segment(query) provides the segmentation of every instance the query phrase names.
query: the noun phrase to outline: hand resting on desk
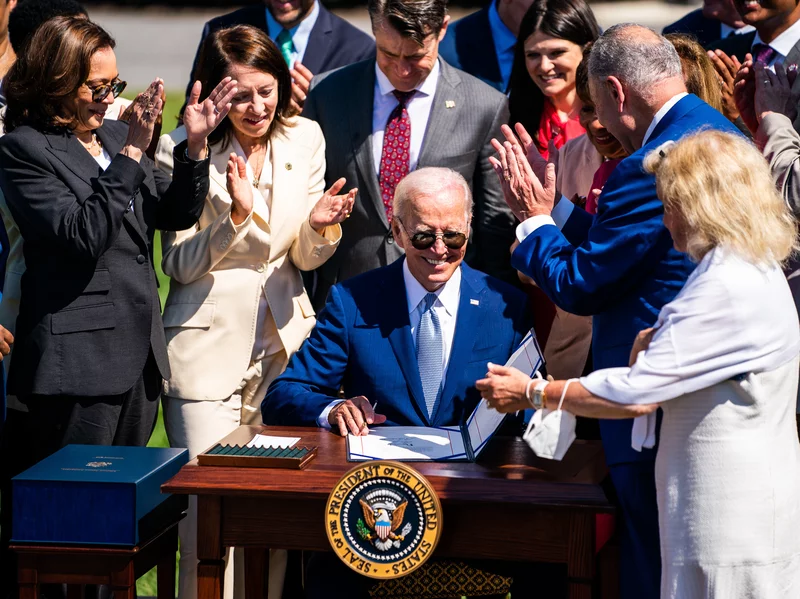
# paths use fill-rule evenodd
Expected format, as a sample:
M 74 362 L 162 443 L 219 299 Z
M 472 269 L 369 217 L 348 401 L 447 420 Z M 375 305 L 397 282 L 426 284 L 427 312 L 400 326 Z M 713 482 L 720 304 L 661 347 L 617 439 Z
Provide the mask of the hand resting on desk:
M 367 435 L 369 431 L 368 424 L 383 424 L 386 420 L 386 416 L 376 413 L 367 398 L 363 396 L 358 396 L 339 403 L 328 413 L 328 421 L 333 430 L 337 425 L 341 435 L 345 437 L 350 433 L 359 436 Z

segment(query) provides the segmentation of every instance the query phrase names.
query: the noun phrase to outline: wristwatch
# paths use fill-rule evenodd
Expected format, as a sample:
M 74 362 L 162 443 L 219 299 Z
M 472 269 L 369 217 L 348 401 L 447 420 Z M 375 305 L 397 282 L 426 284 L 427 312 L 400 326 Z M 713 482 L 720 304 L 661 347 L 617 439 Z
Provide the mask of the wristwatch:
M 544 408 L 546 404 L 546 394 L 545 389 L 550 382 L 546 380 L 538 380 L 533 388 L 533 396 L 528 398 L 534 410 L 538 410 Z

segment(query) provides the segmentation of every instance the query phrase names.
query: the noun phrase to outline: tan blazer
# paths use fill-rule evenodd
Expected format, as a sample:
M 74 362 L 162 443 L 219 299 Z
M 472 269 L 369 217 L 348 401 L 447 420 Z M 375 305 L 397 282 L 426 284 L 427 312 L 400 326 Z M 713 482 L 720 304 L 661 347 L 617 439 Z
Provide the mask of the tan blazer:
M 328 227 L 320 236 L 308 223 L 310 211 L 324 193 L 325 144 L 320 127 L 314 122 L 298 116 L 284 133 L 272 135 L 271 158 L 273 178 L 269 217 L 265 219 L 266 203 L 254 188 L 254 211 L 242 225 L 235 228 L 230 218 L 231 201 L 226 188 L 226 169 L 230 147 L 211 147 L 210 190 L 202 216 L 194 229 L 178 232 L 162 232 L 163 270 L 172 280 L 163 316 L 172 378 L 164 383 L 164 394 L 173 397 L 196 400 L 217 400 L 229 397 L 239 385 L 250 363 L 256 336 L 263 333 L 256 330 L 259 304 L 264 289 L 277 332 L 288 359 L 299 347 L 315 324 L 314 312 L 305 291 L 299 270 L 314 270 L 332 256 L 341 238 L 341 226 Z M 185 137 L 185 129 L 181 128 L 161 138 L 156 154 L 156 163 L 167 172 L 171 172 L 173 147 Z

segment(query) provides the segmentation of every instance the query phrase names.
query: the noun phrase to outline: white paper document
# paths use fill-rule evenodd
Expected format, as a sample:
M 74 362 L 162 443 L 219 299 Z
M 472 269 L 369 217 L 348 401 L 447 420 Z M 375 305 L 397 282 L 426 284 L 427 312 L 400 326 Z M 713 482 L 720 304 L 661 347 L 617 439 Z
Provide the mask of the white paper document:
M 271 436 L 259 434 L 256 434 L 250 442 L 245 446 L 250 447 L 271 447 L 288 448 L 293 447 L 296 443 L 300 441 L 300 438 L 290 437 Z
M 460 427 L 448 427 L 444 428 L 387 426 L 372 428 L 367 436 L 348 435 L 348 460 L 353 461 L 360 461 L 376 459 L 387 459 L 401 461 L 430 461 L 466 458 L 463 436 Z
M 373 427 L 367 436 L 348 435 L 348 461 L 359 461 L 381 459 L 403 461 L 475 460 L 500 426 L 506 416 L 489 407 L 486 401 L 481 400 L 463 426 L 437 427 Z M 518 348 L 504 365 L 514 367 L 531 376 L 543 365 L 544 361 L 535 335 L 531 330 Z

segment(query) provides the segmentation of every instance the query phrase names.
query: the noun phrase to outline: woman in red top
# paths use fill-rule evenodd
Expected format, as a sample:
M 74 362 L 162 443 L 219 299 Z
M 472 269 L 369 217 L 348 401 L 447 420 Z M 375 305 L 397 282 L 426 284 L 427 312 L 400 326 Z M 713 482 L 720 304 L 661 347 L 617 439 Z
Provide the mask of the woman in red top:
M 551 143 L 557 149 L 562 147 L 567 141 L 586 133 L 579 121 L 581 103 L 575 88 L 576 70 L 582 59 L 584 47 L 599 37 L 600 29 L 592 11 L 584 0 L 534 0 L 521 22 L 509 88 L 510 126 L 522 123 L 535 140 L 540 153 L 547 159 Z M 555 314 L 555 305 L 535 286 L 525 285 L 525 291 L 529 295 L 536 333 L 541 345 L 545 348 Z
M 584 46 L 598 39 L 600 29 L 592 12 L 585 0 L 535 0 L 521 22 L 509 88 L 510 124 L 522 123 L 535 139 L 540 153 L 547 158 L 551 141 L 557 149 L 571 139 L 585 132 L 579 121 L 580 102 L 575 87 L 576 70 L 582 59 Z

